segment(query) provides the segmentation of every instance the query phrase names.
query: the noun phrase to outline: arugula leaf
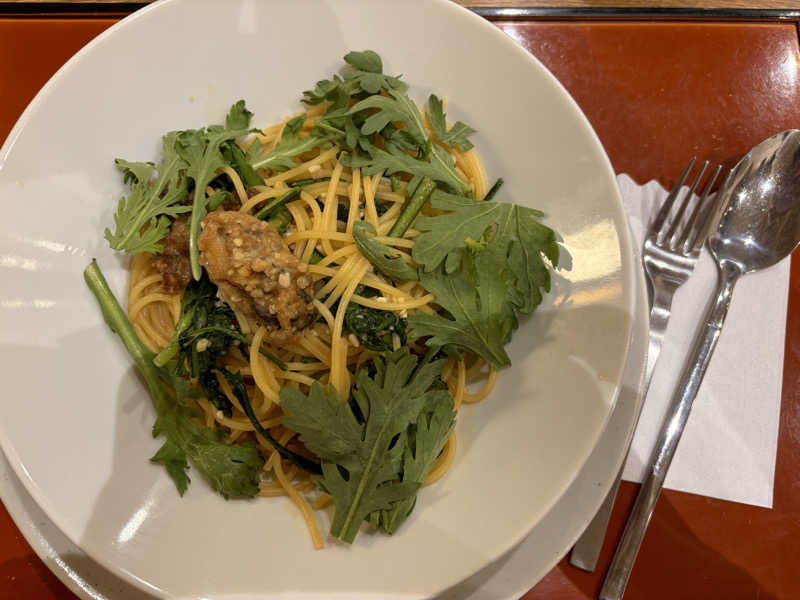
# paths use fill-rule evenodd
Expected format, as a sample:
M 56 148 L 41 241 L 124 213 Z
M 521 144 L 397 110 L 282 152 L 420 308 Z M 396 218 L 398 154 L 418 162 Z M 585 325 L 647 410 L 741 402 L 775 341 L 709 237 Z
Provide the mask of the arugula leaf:
M 396 90 L 389 90 L 390 97 L 379 95 L 373 95 L 357 103 L 351 107 L 348 114 L 354 114 L 369 109 L 378 109 L 368 116 L 361 128 L 361 133 L 365 135 L 371 135 L 384 129 L 389 123 L 399 121 L 406 124 L 405 131 L 411 140 L 418 146 L 423 146 L 428 140 L 421 114 L 415 103 L 405 94 Z
M 322 475 L 314 477 L 314 481 L 325 491 L 333 496 L 335 510 L 330 534 L 350 544 L 354 540 L 361 524 L 371 512 L 391 509 L 395 503 L 414 496 L 420 483 L 399 480 L 405 443 L 404 436 L 410 424 L 418 422 L 421 413 L 438 403 L 447 392 L 441 390 L 427 391 L 443 369 L 444 360 L 430 363 L 415 371 L 418 359 L 405 349 L 373 359 L 376 373 L 372 379 L 364 368 L 357 374 L 352 403 L 342 403 L 334 389 L 327 396 L 316 382 L 307 396 L 295 388 L 284 387 L 280 394 L 281 405 L 289 414 L 281 423 L 299 434 L 302 442 L 321 459 Z
M 166 435 L 167 439 L 151 460 L 164 465 L 182 496 L 190 482 L 186 472 L 188 468 L 187 458 L 205 476 L 213 488 L 227 499 L 231 497 L 253 497 L 259 492 L 259 475 L 265 461 L 255 447 L 226 443 L 224 432 L 199 425 L 194 421 L 199 417 L 199 412 L 184 405 L 185 396 L 179 395 L 176 399 L 157 408 L 158 415 L 153 427 L 153 436 Z M 179 388 L 185 381 L 173 377 L 165 382 Z
M 313 90 L 307 90 L 303 92 L 304 97 L 302 101 L 309 105 L 316 105 L 328 100 L 332 100 L 343 86 L 344 82 L 339 76 L 335 75 L 329 80 L 321 80 L 317 82 Z M 350 94 L 346 93 L 348 99 Z
M 248 162 L 245 154 L 235 141 L 229 141 L 221 144 L 221 150 L 223 158 L 235 169 L 241 178 L 245 186 L 251 187 L 264 185 L 264 181 L 256 172 Z
M 123 180 L 131 185 L 129 195 L 120 199 L 114 217 L 115 229 L 113 233 L 106 227 L 104 234 L 112 249 L 136 253 L 142 252 L 159 253 L 164 249 L 160 242 L 168 233 L 171 221 L 169 218 L 191 210 L 191 207 L 181 204 L 187 193 L 186 181 L 181 178 L 181 171 L 186 165 L 174 149 L 174 137 L 167 135 L 163 139 L 164 153 L 161 163 L 156 167 L 148 163 L 134 163 L 119 159 L 114 162 L 123 173 Z M 152 179 L 154 172 L 158 172 L 155 180 Z
M 421 485 L 435 464 L 454 428 L 456 414 L 453 409 L 453 399 L 447 394 L 440 394 L 419 417 L 416 423 L 409 427 L 403 459 L 403 468 L 402 481 Z M 416 502 L 416 497 L 410 497 L 399 501 L 390 510 L 382 510 L 370 515 L 371 522 L 392 535 L 412 512 Z
M 476 201 L 437 190 L 431 195 L 430 204 L 435 209 L 450 212 L 434 217 L 421 216 L 414 226 L 424 233 L 416 238 L 412 254 L 415 261 L 429 273 L 444 261 L 446 274 L 452 273 L 457 268 L 463 249 L 469 247 L 474 251 L 481 246 L 474 243 L 492 229 L 491 239 L 476 259 L 479 263 L 485 261 L 484 253 L 496 254 L 492 261 L 500 264 L 507 263 L 512 275 L 512 285 L 508 291 L 508 300 L 523 314 L 531 313 L 542 300 L 541 290 L 549 291 L 551 275 L 543 260 L 544 256 L 555 266 L 558 262 L 558 248 L 553 231 L 537 220 L 544 214 L 539 211 L 518 205 L 496 202 Z
M 228 129 L 218 126 L 204 130 L 189 130 L 177 132 L 176 149 L 188 166 L 186 170 L 186 177 L 194 181 L 194 189 L 190 227 L 189 250 L 192 274 L 195 280 L 199 279 L 202 271 L 199 262 L 199 249 L 197 245 L 197 238 L 199 234 L 200 224 L 206 215 L 209 199 L 206 193 L 206 188 L 210 181 L 215 178 L 218 170 L 228 165 L 222 154 L 220 147 L 226 141 L 246 134 L 248 129 Z M 227 119 L 233 121 L 242 121 L 241 114 Z M 232 109 L 232 113 L 240 113 Z
M 128 184 L 132 184 L 138 182 L 149 182 L 155 169 L 154 163 L 148 162 L 130 162 L 123 159 L 116 159 L 115 164 L 123 173 L 123 183 Z
M 363 93 L 377 94 L 382 91 L 397 90 L 404 92 L 408 86 L 397 77 L 384 75 L 382 71 L 382 60 L 378 54 L 370 50 L 360 52 L 352 51 L 343 58 L 353 69 L 344 72 L 342 77 L 335 75 L 329 80 L 318 81 L 314 89 L 305 91 L 303 102 L 310 105 L 315 105 L 325 101 L 337 100 L 336 104 L 342 106 L 342 98 L 345 98 L 344 107 L 348 104 L 349 97 Z
M 167 366 L 158 368 L 153 361 L 153 354 L 137 337 L 130 322 L 111 291 L 95 260 L 84 269 L 84 279 L 99 303 L 104 319 L 113 332 L 118 334 L 148 387 L 157 415 L 153 430 L 153 436 L 163 435 L 168 438 L 151 460 L 164 465 L 181 495 L 186 491 L 189 481 L 187 474 L 189 460 L 204 475 L 215 490 L 225 497 L 251 497 L 257 494 L 259 487 L 259 477 L 264 461 L 255 446 L 228 444 L 222 431 L 204 427 L 196 422 L 197 412 L 183 403 L 192 392 L 190 381 L 177 375 Z M 174 392 L 174 396 L 168 392 L 168 386 Z
M 399 129 L 393 123 L 389 123 L 379 132 L 387 149 L 394 150 L 402 150 L 416 153 L 422 150 L 410 133 L 405 129 Z
M 445 310 L 450 316 L 421 314 L 408 315 L 409 334 L 413 337 L 431 336 L 426 343 L 429 347 L 450 345 L 457 349 L 478 355 L 497 368 L 509 365 L 510 361 L 504 347 L 518 323 L 510 303 L 505 299 L 514 280 L 511 272 L 498 253 L 481 252 L 476 258 L 484 259 L 478 264 L 474 264 L 470 252 L 464 251 L 459 271 L 447 273 L 443 264 L 431 272 L 420 271 L 420 283 L 429 292 L 435 295 L 435 302 Z
M 390 76 L 382 74 L 382 62 L 379 56 L 373 52 L 368 50 L 362 53 L 352 52 L 345 56 L 345 60 L 355 69 L 344 72 L 343 76 L 345 84 L 351 87 L 347 90 L 350 96 L 363 92 L 370 94 L 378 94 L 382 91 L 397 90 L 404 93 L 409 87 L 398 76 Z M 359 56 L 358 61 L 353 58 Z
M 442 148 L 434 144 L 431 149 L 430 160 L 418 159 L 400 151 L 388 152 L 380 149 L 366 141 L 363 146 L 370 156 L 370 160 L 365 166 L 365 173 L 369 175 L 382 171 L 389 175 L 399 172 L 403 172 L 422 177 L 426 177 L 444 184 L 458 192 L 465 193 L 470 192 L 470 187 L 458 174 L 455 170 L 455 166 L 448 153 Z
M 442 102 L 437 96 L 430 94 L 428 102 L 428 108 L 427 117 L 435 135 L 440 141 L 449 146 L 455 146 L 462 151 L 467 151 L 473 147 L 473 143 L 466 139 L 477 131 L 460 121 L 456 122 L 454 126 L 448 130 L 446 126 L 445 115 Z
M 370 224 L 359 220 L 353 226 L 353 235 L 355 243 L 359 250 L 380 272 L 396 281 L 407 281 L 418 280 L 417 269 L 406 263 L 401 257 L 393 255 L 392 250 L 381 242 L 367 236 L 367 232 L 376 235 L 375 228 Z
M 250 125 L 251 120 L 253 113 L 246 108 L 245 100 L 239 100 L 231 106 L 225 120 L 225 128 L 230 130 L 243 129 L 247 129 Z
M 373 73 L 382 73 L 383 69 L 382 61 L 379 55 L 375 52 L 371 50 L 360 51 L 352 51 L 344 56 L 344 60 L 353 67 L 358 70 Z
M 283 130 L 280 140 L 272 151 L 262 155 L 254 156 L 250 154 L 248 158 L 253 169 L 268 168 L 276 172 L 288 170 L 297 166 L 294 157 L 323 145 L 327 140 L 323 137 L 316 135 L 309 135 L 303 138 L 298 137 L 306 118 L 304 114 L 289 120 Z
M 430 204 L 434 209 L 448 212 L 433 217 L 421 216 L 414 226 L 424 233 L 416 237 L 412 255 L 420 267 L 420 284 L 436 296 L 436 303 L 447 311 L 447 315 L 412 314 L 408 320 L 411 336 L 431 336 L 427 343 L 430 347 L 447 345 L 479 355 L 498 369 L 511 363 L 503 347 L 518 324 L 516 313 L 531 313 L 542 300 L 542 291 L 549 291 L 550 275 L 544 256 L 555 266 L 558 261 L 558 248 L 553 231 L 537 220 L 543 213 L 526 207 L 496 202 L 476 201 L 437 190 L 431 195 Z

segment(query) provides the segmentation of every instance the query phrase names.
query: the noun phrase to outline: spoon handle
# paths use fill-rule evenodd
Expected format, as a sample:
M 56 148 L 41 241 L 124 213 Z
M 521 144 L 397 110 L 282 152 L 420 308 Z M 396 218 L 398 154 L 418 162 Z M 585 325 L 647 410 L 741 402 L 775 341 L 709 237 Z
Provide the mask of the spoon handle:
M 716 297 L 707 312 L 704 324 L 697 335 L 650 460 L 646 477 L 641 487 L 617 548 L 599 596 L 600 600 L 620 600 L 624 593 L 630 574 L 662 488 L 668 470 L 691 410 L 692 405 L 702 381 L 714 350 L 727 314 L 735 284 L 742 273 L 737 266 L 729 262 L 719 264 L 719 278 Z

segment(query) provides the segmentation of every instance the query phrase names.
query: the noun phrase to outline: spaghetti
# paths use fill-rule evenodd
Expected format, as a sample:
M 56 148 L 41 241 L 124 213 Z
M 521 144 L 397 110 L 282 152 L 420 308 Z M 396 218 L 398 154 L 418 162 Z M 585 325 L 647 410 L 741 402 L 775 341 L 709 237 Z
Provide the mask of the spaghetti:
M 415 281 L 398 284 L 379 274 L 357 248 L 352 233 L 355 222 L 364 220 L 375 228 L 379 240 L 410 264 L 416 231 L 409 229 L 402 238 L 387 236 L 408 199 L 408 181 L 392 180 L 379 173 L 371 176 L 342 164 L 344 152 L 335 146 L 327 149 L 317 148 L 303 155 L 297 166 L 279 173 L 265 172 L 265 185 L 248 189 L 235 169 L 227 167 L 219 171 L 229 178 L 240 205 L 236 209 L 251 216 L 267 203 L 291 190 L 294 183 L 308 180 L 297 197 L 286 205 L 291 220 L 284 239 L 293 255 L 308 264 L 308 274 L 315 280 L 313 304 L 319 318 L 290 343 L 271 345 L 261 322 L 236 311 L 240 330 L 251 339 L 249 350 L 243 353 L 230 351 L 221 359 L 225 369 L 242 374 L 256 418 L 275 439 L 292 450 L 303 451 L 293 432 L 281 425 L 282 410 L 278 401 L 281 388 L 288 386 L 307 392 L 313 382 L 334 386 L 342 398 L 348 398 L 357 368 L 376 354 L 345 333 L 345 314 L 350 303 L 407 316 L 412 311 L 436 312 L 435 298 Z M 267 440 L 256 431 L 227 380 L 217 373 L 219 387 L 234 407 L 229 418 L 204 397 L 194 399 L 206 426 L 226 431 L 233 443 L 255 440 L 266 459 L 260 486 L 260 496 L 287 496 L 298 508 L 306 521 L 315 549 L 324 545 L 312 511 L 325 507 L 330 497 L 318 491 L 306 473 L 282 459 Z M 138 336 L 153 352 L 159 352 L 169 343 L 180 315 L 182 291 L 166 292 L 150 254 L 138 253 L 132 259 L 128 292 L 128 316 Z M 471 375 L 481 375 L 486 364 L 479 358 L 450 359 L 442 375 L 456 406 L 485 399 L 493 387 L 496 374 L 491 366 L 478 392 L 467 389 Z M 475 199 L 483 199 L 488 189 L 484 169 L 474 149 L 464 152 L 448 147 L 456 168 L 471 188 Z M 457 448 L 454 432 L 423 484 L 428 485 L 440 479 L 452 465 Z M 245 152 L 256 138 L 267 153 L 281 138 L 286 122 L 266 128 L 240 144 Z M 318 105 L 307 111 L 302 135 L 318 121 L 325 106 Z M 337 219 L 338 206 L 347 206 L 347 221 Z M 285 369 L 261 354 L 262 349 L 285 364 Z M 409 340 L 409 346 L 425 349 L 414 340 Z M 400 346 L 399 336 L 394 335 L 393 346 Z

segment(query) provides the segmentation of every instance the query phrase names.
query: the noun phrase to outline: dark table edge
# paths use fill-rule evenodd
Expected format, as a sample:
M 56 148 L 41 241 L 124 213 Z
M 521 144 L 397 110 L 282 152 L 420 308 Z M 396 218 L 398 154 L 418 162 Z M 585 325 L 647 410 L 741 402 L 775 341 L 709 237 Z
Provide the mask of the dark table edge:
M 616 19 L 703 20 L 711 19 L 756 20 L 800 20 L 800 9 L 721 9 L 691 8 L 565 7 L 485 7 L 477 6 L 468 8 L 480 16 L 495 19 L 573 19 L 580 18 L 603 19 Z M 130 2 L 0 2 L 0 16 L 8 17 L 69 16 L 92 17 L 102 17 L 126 15 L 148 4 L 148 1 Z

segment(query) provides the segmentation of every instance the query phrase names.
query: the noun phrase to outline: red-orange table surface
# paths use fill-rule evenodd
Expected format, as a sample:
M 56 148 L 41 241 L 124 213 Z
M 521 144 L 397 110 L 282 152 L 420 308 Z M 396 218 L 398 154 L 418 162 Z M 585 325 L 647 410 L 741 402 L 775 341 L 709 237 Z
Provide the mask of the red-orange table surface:
M 751 146 L 776 131 L 800 126 L 800 55 L 795 22 L 749 22 L 541 21 L 516 20 L 495 22 L 552 70 L 578 102 L 596 130 L 617 172 L 627 172 L 640 182 L 655 178 L 668 187 L 691 154 L 730 166 Z M 800 262 L 792 265 L 774 506 L 771 510 L 670 491 L 664 493 L 655 512 L 625 599 L 800 599 L 800 577 L 796 568 L 800 545 Z M 0 19 L 0 140 L 4 139 L 17 117 L 50 75 L 80 47 L 115 21 L 111 19 L 46 18 Z M 4 509 L 0 508 L 0 598 L 73 599 L 72 595 L 32 552 Z M 595 597 L 638 486 L 624 482 L 612 516 L 610 531 L 596 573 L 586 574 L 562 560 L 544 579 L 524 596 L 525 600 L 569 600 Z

